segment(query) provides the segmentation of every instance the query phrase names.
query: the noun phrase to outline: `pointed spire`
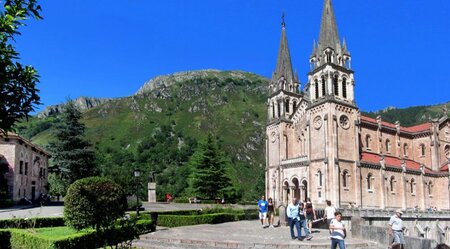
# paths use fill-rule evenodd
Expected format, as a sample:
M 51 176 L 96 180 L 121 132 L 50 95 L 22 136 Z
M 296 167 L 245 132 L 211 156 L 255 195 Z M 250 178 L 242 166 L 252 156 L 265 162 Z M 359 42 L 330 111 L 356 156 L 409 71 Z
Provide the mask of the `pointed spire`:
M 285 28 L 284 13 L 283 11 L 282 18 L 282 31 L 279 50 L 278 55 L 276 68 L 275 73 L 275 78 L 272 80 L 276 81 L 281 77 L 283 76 L 287 82 L 288 83 L 292 83 L 294 80 L 295 82 L 293 73 L 291 60 L 286 33 Z
M 324 0 L 324 3 L 322 15 L 320 32 L 319 39 L 319 46 L 320 50 L 324 50 L 328 47 L 332 48 L 336 50 L 336 45 L 340 43 L 337 27 L 336 21 L 332 5 L 331 0 Z

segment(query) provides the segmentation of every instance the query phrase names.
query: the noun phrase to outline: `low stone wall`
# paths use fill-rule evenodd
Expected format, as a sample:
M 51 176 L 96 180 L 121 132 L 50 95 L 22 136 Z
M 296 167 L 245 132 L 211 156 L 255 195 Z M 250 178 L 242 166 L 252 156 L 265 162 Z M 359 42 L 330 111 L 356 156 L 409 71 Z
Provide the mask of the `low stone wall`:
M 387 227 L 383 227 L 370 225 L 366 225 L 365 219 L 354 215 L 351 219 L 351 223 L 352 227 L 351 231 L 353 238 L 360 238 L 376 242 L 382 245 L 388 246 L 392 240 L 392 237 L 388 233 Z M 405 249 L 432 249 L 436 247 L 438 243 L 433 240 L 415 237 L 411 237 L 405 236 Z

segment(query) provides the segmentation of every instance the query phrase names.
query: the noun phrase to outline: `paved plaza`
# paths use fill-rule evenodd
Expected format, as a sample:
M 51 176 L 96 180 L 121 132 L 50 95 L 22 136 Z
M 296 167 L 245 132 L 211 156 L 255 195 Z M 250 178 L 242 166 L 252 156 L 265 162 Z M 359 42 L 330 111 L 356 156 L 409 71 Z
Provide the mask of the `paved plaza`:
M 313 229 L 312 240 L 306 241 L 292 240 L 289 232 L 289 228 L 285 226 L 272 228 L 263 228 L 258 220 L 245 221 L 231 222 L 211 225 L 207 224 L 173 228 L 157 227 L 157 232 L 141 235 L 141 239 L 132 244 L 138 248 L 218 248 L 269 248 L 313 248 L 315 249 L 330 248 L 329 234 L 327 230 L 319 229 Z M 377 249 L 381 247 L 372 242 L 356 239 L 352 239 L 350 235 L 346 240 L 347 249 Z

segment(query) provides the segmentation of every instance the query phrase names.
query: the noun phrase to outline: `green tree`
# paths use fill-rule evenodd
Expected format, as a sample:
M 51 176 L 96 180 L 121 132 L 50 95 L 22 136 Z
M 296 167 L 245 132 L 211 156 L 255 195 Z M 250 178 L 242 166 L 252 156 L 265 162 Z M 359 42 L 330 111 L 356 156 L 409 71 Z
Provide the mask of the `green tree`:
M 0 11 L 0 132 L 5 132 L 13 130 L 13 126 L 18 120 L 29 117 L 28 113 L 34 110 L 34 106 L 40 104 L 40 99 L 36 85 L 39 81 L 37 71 L 31 66 L 24 66 L 18 62 L 19 58 L 19 54 L 12 44 L 14 37 L 20 35 L 19 28 L 25 25 L 24 21 L 31 17 L 41 19 L 39 12 L 41 9 L 36 0 L 6 0 L 3 7 L 2 11 Z
M 91 227 L 98 230 L 110 227 L 116 219 L 124 215 L 127 206 L 125 194 L 120 186 L 108 178 L 100 177 L 89 177 L 77 181 L 70 185 L 65 198 L 64 213 L 64 217 L 66 224 L 78 230 Z
M 95 153 L 91 148 L 90 144 L 84 137 L 85 125 L 80 122 L 81 114 L 73 101 L 69 101 L 66 106 L 61 118 L 62 119 L 55 133 L 56 140 L 50 143 L 48 148 L 52 154 L 53 162 L 52 171 L 58 174 L 63 183 L 71 184 L 77 180 L 87 177 L 98 175 Z M 50 185 L 55 183 L 50 182 Z
M 191 168 L 192 172 L 190 176 L 190 186 L 192 193 L 201 198 L 214 199 L 218 197 L 222 197 L 231 186 L 231 182 L 226 170 L 228 166 L 226 158 L 224 154 L 219 147 L 216 138 L 211 134 L 209 134 L 206 140 L 201 144 L 189 161 L 189 167 Z

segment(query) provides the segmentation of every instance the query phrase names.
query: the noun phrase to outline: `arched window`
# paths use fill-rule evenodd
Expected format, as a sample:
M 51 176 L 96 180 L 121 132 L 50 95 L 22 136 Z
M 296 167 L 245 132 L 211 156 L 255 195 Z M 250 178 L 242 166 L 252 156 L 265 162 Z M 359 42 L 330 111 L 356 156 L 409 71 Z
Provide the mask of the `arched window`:
M 281 108 L 280 103 L 281 102 L 277 101 L 278 113 L 278 117 L 282 116 L 281 115 Z
M 410 190 L 411 194 L 414 194 L 415 192 L 415 181 L 416 180 L 412 179 L 410 181 Z
M 275 114 L 275 106 L 272 102 L 272 117 L 275 118 L 276 117 Z
M 406 143 L 404 143 L 403 148 L 403 152 L 404 156 L 408 156 L 408 144 Z
M 372 190 L 373 188 L 372 184 L 373 178 L 372 180 L 373 176 L 370 172 L 367 177 L 367 188 L 368 190 Z
M 325 78 L 326 77 L 322 76 L 322 96 L 325 96 L 326 94 L 326 83 Z
M 389 153 L 391 148 L 391 144 L 389 139 L 387 139 L 385 143 L 386 151 L 387 152 Z
M 390 184 L 390 191 L 393 192 L 394 192 L 394 187 L 395 177 L 393 176 L 391 176 L 389 184 Z
M 295 101 L 293 101 L 293 111 L 295 111 L 297 106 L 297 102 Z
M 370 144 L 371 136 L 370 135 L 366 135 L 365 139 L 366 147 L 366 148 L 370 149 Z
M 338 75 L 335 75 L 333 79 L 334 90 L 334 94 L 337 96 L 339 95 L 339 91 L 338 80 Z
M 322 180 L 323 176 L 323 175 L 321 171 L 319 169 L 317 176 L 318 174 L 318 178 L 319 186 L 322 187 L 323 185 L 323 178 Z
M 425 145 L 423 144 L 420 145 L 421 156 L 425 156 L 426 149 L 425 151 Z
M 330 52 L 326 52 L 327 60 L 328 63 L 331 63 L 332 61 L 331 57 L 332 53 L 329 51 Z
M 347 186 L 348 171 L 346 170 L 344 170 L 342 177 L 342 184 L 345 189 Z
M 315 97 L 316 99 L 319 98 L 319 86 L 317 78 L 315 81 Z
M 286 113 L 289 113 L 290 112 L 289 105 L 289 99 L 286 99 L 285 105 L 286 109 L 285 107 L 286 111 Z
M 342 95 L 345 100 L 347 97 L 347 85 L 346 87 L 347 82 L 346 84 L 347 79 L 345 78 L 343 78 L 342 83 Z
M 432 188 L 433 186 L 432 181 L 429 181 L 428 186 L 428 193 L 431 197 L 432 193 Z
M 448 145 L 445 145 L 444 149 L 444 153 L 448 159 L 449 157 L 450 159 L 450 145 L 446 144 Z

